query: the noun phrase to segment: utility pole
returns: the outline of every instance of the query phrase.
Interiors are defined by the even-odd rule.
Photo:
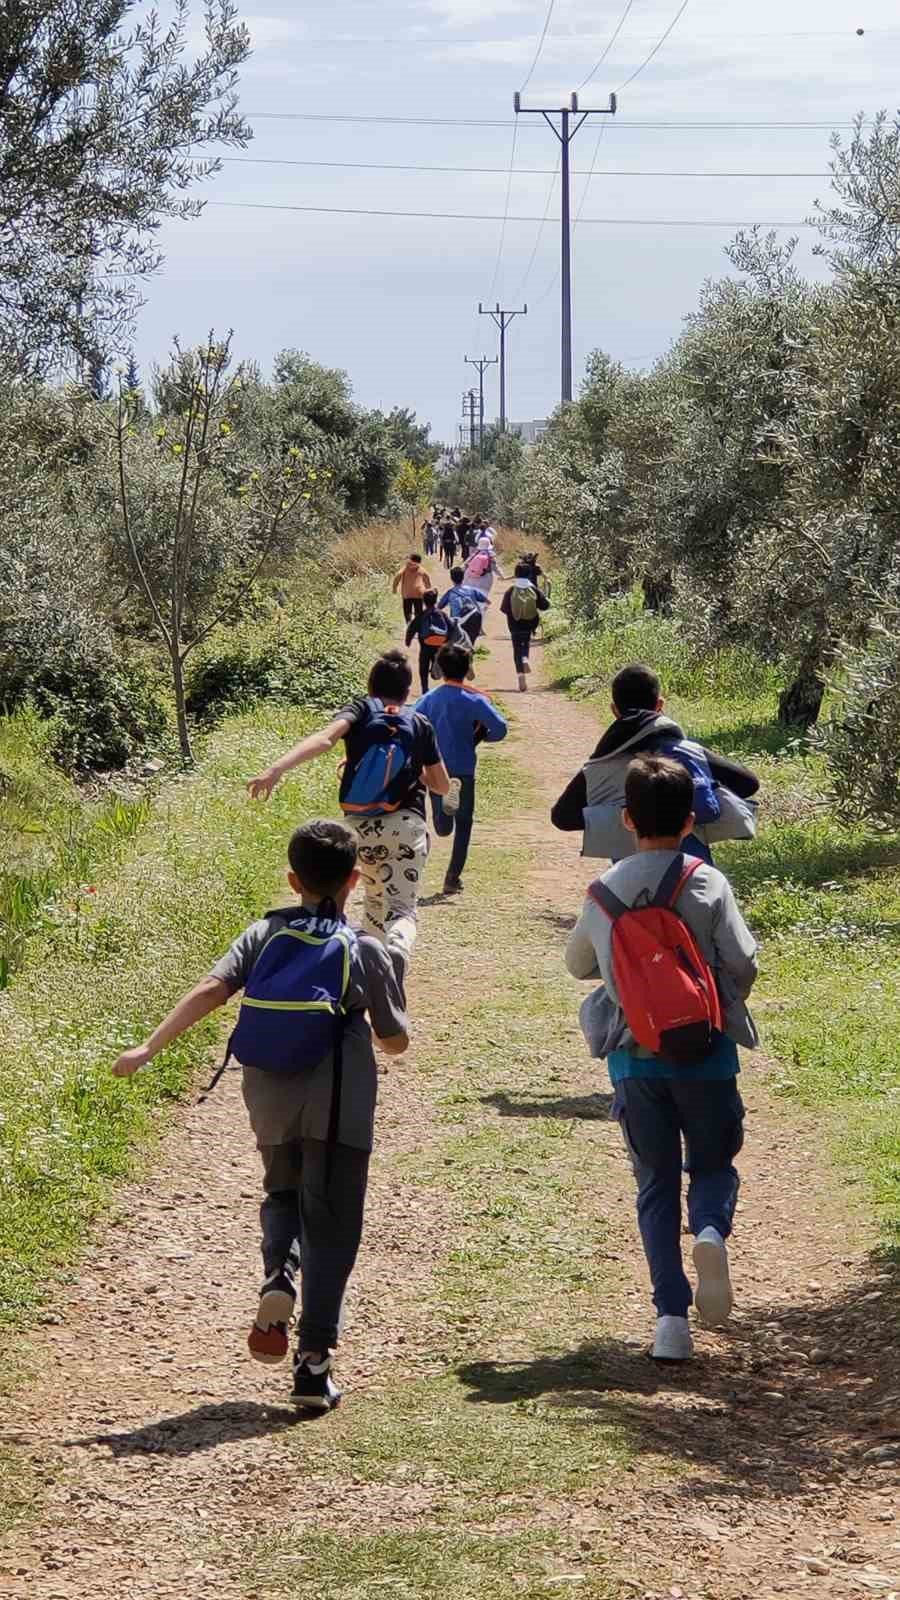
[[[479,446],[480,460],[483,465],[484,459],[484,374],[487,367],[498,363],[498,358],[490,358],[471,359],[466,356],[464,359],[466,364],[470,364],[478,370],[479,376]]]
[[[465,401],[467,409],[466,413],[469,430],[470,451],[474,454],[476,446],[477,431],[476,414],[476,390],[472,388],[466,392]]]
[[[616,115],[617,96],[611,93],[608,107],[583,109],[579,105],[577,93],[572,93],[570,107],[552,108],[528,108],[522,106],[520,92],[514,94],[514,109],[516,114],[533,114],[542,116],[560,142],[561,155],[561,400],[564,404],[572,401],[572,304],[571,281],[571,221],[570,144],[587,119],[591,114]],[[552,119],[559,116],[559,127]]]
[[[500,429],[505,432],[507,421],[506,388],[506,329],[516,316],[527,314],[527,304],[520,309],[510,310],[502,309],[498,301],[493,311],[484,308],[479,301],[479,315],[489,315],[500,331],[499,356],[500,380]]]

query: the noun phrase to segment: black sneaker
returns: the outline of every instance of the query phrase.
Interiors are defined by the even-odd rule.
[[[341,1393],[331,1377],[331,1356],[327,1355],[319,1361],[309,1353],[297,1354],[294,1365],[294,1381],[290,1399],[292,1404],[299,1409],[327,1411],[336,1407],[341,1399]]]
[[[462,880],[448,877],[444,883],[442,893],[446,896],[455,895],[463,892],[464,886]]]
[[[288,1269],[279,1269],[269,1275],[262,1287],[255,1321],[248,1336],[248,1347],[254,1359],[264,1364],[278,1364],[287,1357],[289,1347],[288,1330],[294,1314],[296,1295],[293,1279]]]

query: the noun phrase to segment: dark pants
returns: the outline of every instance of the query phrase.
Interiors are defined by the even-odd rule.
[[[438,648],[421,642],[420,647],[419,662],[421,686],[423,695],[428,692],[430,685],[430,678],[431,668],[437,654]]]
[[[478,639],[481,635],[483,624],[483,619],[480,612],[475,611],[468,616],[462,623],[462,627],[468,636],[474,651]]]
[[[642,1240],[651,1275],[654,1303],[659,1315],[686,1316],[693,1295],[682,1265],[681,1240],[682,1136],[689,1182],[687,1198],[689,1229],[695,1235],[711,1225],[725,1238],[730,1235],[740,1182],[733,1160],[742,1147],[744,1109],[735,1079],[700,1081],[683,1078],[628,1078],[616,1085],[615,1108],[630,1155],[638,1187],[637,1210]]]
[[[404,597],[402,601],[404,617],[408,624],[414,617],[418,617],[422,615],[424,608],[424,599],[416,597]]]
[[[330,1147],[323,1141],[306,1139],[260,1147],[264,1168],[265,1197],[260,1213],[264,1270],[267,1275],[286,1266],[291,1274],[301,1273],[301,1314],[298,1331],[300,1349],[321,1353],[337,1345],[342,1304],[361,1240],[370,1153],[341,1144]]]
[[[455,546],[444,545],[442,548],[442,555],[444,563],[448,569],[452,569],[455,559]]]
[[[529,660],[530,648],[534,630],[530,627],[518,627],[510,629],[511,640],[513,649],[516,673],[523,674],[525,663]]]
[[[474,823],[475,775],[460,776],[461,791],[459,808],[455,814],[449,814],[444,810],[442,797],[432,794],[432,809],[435,832],[441,837],[454,836],[451,858],[446,875],[447,879],[454,880],[461,878],[466,862]]]

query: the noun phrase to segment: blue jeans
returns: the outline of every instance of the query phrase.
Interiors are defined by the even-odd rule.
[[[616,1085],[614,1112],[620,1123],[638,1185],[637,1211],[642,1240],[651,1275],[654,1302],[658,1315],[686,1316],[693,1297],[682,1263],[681,1243],[682,1135],[689,1182],[687,1201],[690,1232],[695,1235],[711,1225],[725,1238],[730,1235],[740,1182],[733,1160],[742,1147],[744,1109],[735,1078],[706,1081],[684,1077],[664,1078],[627,1078]]]
[[[461,790],[459,807],[455,815],[445,812],[441,795],[431,795],[434,828],[439,837],[455,836],[446,878],[452,880],[460,878],[466,863],[474,821],[475,775],[465,775],[460,777]]]

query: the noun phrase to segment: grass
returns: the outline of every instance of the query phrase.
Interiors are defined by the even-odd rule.
[[[282,858],[285,839],[300,814],[333,809],[334,773],[325,762],[281,787],[267,807],[249,804],[242,783],[306,726],[299,714],[269,707],[227,723],[212,737],[194,773],[163,786],[151,817],[133,838],[95,866],[90,896],[80,897],[26,941],[16,980],[0,994],[0,1305],[6,1318],[21,1313],[38,1295],[49,1268],[72,1258],[113,1183],[131,1169],[135,1144],[153,1130],[157,1105],[180,1094],[217,1036],[213,1020],[166,1051],[153,1072],[126,1083],[111,1079],[107,1068],[121,1049],[145,1036],[192,978],[202,975],[238,930],[263,909]]]
[[[754,767],[763,781],[762,827],[756,842],[722,846],[715,852],[764,948],[755,1005],[762,1028],[764,1049],[778,1060],[775,1088],[821,1114],[823,1130],[852,1178],[865,1185],[887,1243],[900,1244],[900,839],[846,824],[823,802],[821,767],[776,720],[777,681],[771,668],[745,651],[726,649],[698,660],[676,623],[639,613],[630,598],[607,606],[595,626],[560,631],[552,650],[559,681],[572,692],[596,700],[600,722],[605,722],[611,676],[629,660],[645,659],[661,673],[668,709],[689,735]]]

